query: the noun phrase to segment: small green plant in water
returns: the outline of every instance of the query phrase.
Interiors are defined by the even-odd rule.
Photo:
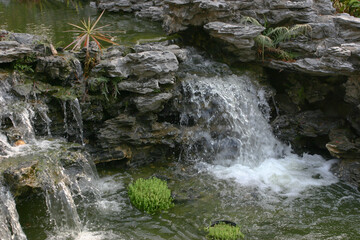
[[[147,179],[139,178],[135,182],[130,184],[128,190],[128,194],[131,202],[134,206],[140,210],[148,212],[149,214],[153,214],[157,212],[162,210],[166,210],[174,206],[172,197],[171,196],[171,192],[167,185],[166,181],[161,180],[155,177]]]
[[[213,226],[211,226],[205,229],[208,232],[207,237],[208,239],[217,240],[234,240],[243,239],[244,235],[241,231],[240,227],[238,226],[233,226],[222,222],[219,223]]]
[[[279,48],[279,43],[291,40],[301,35],[305,36],[311,33],[312,29],[309,24],[297,24],[291,27],[287,27],[283,26],[274,28],[266,28],[261,34],[254,38],[257,45],[262,48],[258,51],[262,54],[262,60],[264,60],[265,55],[265,51],[275,54],[279,58],[286,61],[293,59],[293,55]],[[259,26],[262,26],[257,20],[251,17],[243,17],[241,21],[242,24],[248,24],[248,23]]]

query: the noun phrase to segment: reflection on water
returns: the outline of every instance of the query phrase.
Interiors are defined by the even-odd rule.
[[[80,1],[72,0],[67,1],[45,0],[28,1],[24,0],[0,0],[0,29],[5,29],[14,32],[22,32],[47,36],[50,41],[57,46],[65,46],[73,40],[73,34],[64,32],[73,28],[68,23],[80,24],[81,20],[89,16],[95,19],[100,13],[97,9],[91,8],[88,3],[81,3]],[[130,15],[124,15],[120,13],[107,13],[106,11],[98,26],[110,24],[107,31],[114,31],[125,30],[126,34],[115,32],[110,35],[115,36],[115,42],[125,45],[148,41],[154,40],[165,39],[166,36],[161,27],[161,24],[137,19]]]

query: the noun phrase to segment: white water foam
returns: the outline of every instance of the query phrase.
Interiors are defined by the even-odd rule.
[[[188,75],[183,84],[184,92],[188,99],[183,102],[184,107],[182,118],[184,125],[188,125],[192,121],[194,126],[184,127],[186,136],[190,141],[188,148],[188,158],[193,158],[200,170],[209,172],[218,178],[236,182],[242,185],[255,188],[266,194],[270,192],[280,195],[289,196],[297,196],[304,191],[312,187],[329,185],[338,182],[337,178],[329,171],[335,160],[329,161],[324,160],[321,156],[305,154],[302,157],[292,153],[290,147],[283,144],[276,139],[267,120],[267,116],[263,117],[263,112],[268,113],[268,109],[261,111],[259,107],[268,108],[267,104],[264,100],[263,94],[254,87],[249,76],[228,75],[223,77],[199,77],[195,75]]]

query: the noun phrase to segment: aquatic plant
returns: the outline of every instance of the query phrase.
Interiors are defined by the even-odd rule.
[[[171,192],[167,185],[166,181],[161,180],[155,177],[147,179],[142,178],[138,179],[133,183],[129,185],[128,190],[128,194],[131,202],[134,206],[140,210],[148,212],[149,214],[153,214],[157,212],[162,210],[166,210],[174,206],[172,197],[171,196]]]
[[[220,222],[212,226],[211,226],[205,229],[208,232],[207,237],[208,239],[217,240],[234,240],[243,239],[244,235],[241,231],[240,227],[231,225],[224,222]]]
[[[259,51],[262,55],[262,59],[264,60],[265,54],[265,50],[270,53],[274,53],[277,57],[283,60],[289,60],[293,59],[293,55],[279,48],[279,43],[287,41],[297,37],[301,35],[308,35],[313,30],[309,24],[297,24],[291,27],[282,26],[274,28],[267,28],[267,24],[265,24],[265,29],[261,34],[254,38],[256,44],[260,47]],[[245,24],[250,23],[258,26],[262,26],[257,20],[251,17],[242,17],[241,23]]]
[[[360,17],[360,0],[331,0],[333,1],[333,5],[339,13],[340,12],[344,12],[348,13],[353,16],[358,17]]]

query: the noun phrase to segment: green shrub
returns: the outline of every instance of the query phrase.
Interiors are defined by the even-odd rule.
[[[283,42],[288,41],[302,35],[306,36],[310,34],[312,30],[311,26],[308,24],[297,24],[291,27],[279,26],[281,27],[272,28],[268,27],[266,21],[264,27],[266,28],[261,34],[254,38],[256,43],[260,49],[259,50],[262,56],[263,61],[265,56],[265,51],[270,54],[274,55],[277,59],[278,58],[282,60],[288,61],[293,59],[293,55],[279,48],[279,43]],[[250,17],[244,17],[240,20],[242,24],[251,24],[259,26],[263,26],[254,18]]]
[[[159,211],[164,210],[171,208],[174,204],[172,202],[173,200],[171,196],[171,192],[167,185],[166,181],[161,180],[155,177],[147,179],[140,178],[133,183],[129,185],[128,192],[130,200],[133,205],[140,210],[142,210],[152,214]]]
[[[215,240],[235,240],[242,239],[244,238],[244,234],[239,230],[241,230],[239,226],[233,226],[222,222],[219,223],[213,226],[206,228],[206,230],[208,233],[207,237],[210,239]]]
[[[332,0],[334,6],[338,12],[344,12],[348,13],[353,16],[358,17],[360,17],[360,0]]]

